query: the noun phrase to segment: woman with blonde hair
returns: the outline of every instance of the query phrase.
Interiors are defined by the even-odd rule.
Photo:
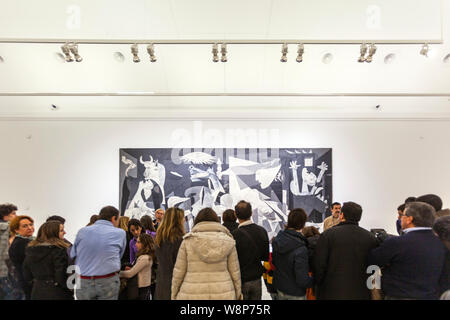
[[[158,270],[156,279],[155,300],[171,300],[171,289],[173,270],[179,249],[185,233],[184,222],[185,221],[184,210],[172,207],[167,210],[157,230],[155,239],[156,249],[156,258],[158,262]]]
[[[68,257],[66,249],[69,245],[64,240],[64,227],[60,221],[48,221],[39,228],[37,238],[30,242],[26,250],[24,263],[23,266],[24,280],[32,285],[31,300],[69,300],[74,299],[66,284],[67,278]]]
[[[126,233],[126,247],[123,255],[121,259],[121,269],[123,269],[127,266],[130,266],[130,246],[129,244],[132,237],[128,231],[128,224],[130,220],[130,218],[126,216],[121,216],[119,219],[118,228],[119,228],[123,229]]]
[[[194,226],[191,232],[185,235],[179,250],[173,273],[172,288],[172,300],[233,300],[242,299],[241,286],[241,278],[240,267],[234,238],[226,227],[220,224],[219,218],[212,208],[204,208],[198,212],[194,222]]]

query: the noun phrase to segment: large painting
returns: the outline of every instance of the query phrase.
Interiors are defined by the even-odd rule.
[[[332,153],[330,148],[278,148],[263,149],[233,148],[229,149],[217,148],[184,148],[148,148],[144,149],[120,149],[120,210],[123,215],[136,218],[146,215],[154,216],[154,211],[159,208],[179,207],[185,210],[187,232],[191,229],[196,215],[201,208],[212,207],[220,216],[224,210],[232,208],[242,199],[252,203],[253,213],[252,220],[266,229],[270,238],[278,233],[287,221],[288,210],[299,207],[305,209],[308,215],[308,221],[321,224],[332,201]]]

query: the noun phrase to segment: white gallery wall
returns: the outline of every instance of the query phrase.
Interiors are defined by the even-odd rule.
[[[427,193],[435,193],[443,197],[444,207],[450,207],[450,130],[450,121],[428,120],[302,120],[254,121],[250,120],[158,121],[20,121],[11,121],[0,121],[0,144],[2,152],[0,159],[0,203],[11,202],[19,205],[19,213],[33,216],[37,227],[51,214],[59,214],[66,218],[67,239],[74,240],[77,231],[88,223],[89,217],[105,205],[119,206],[119,148],[212,147],[328,147],[333,149],[333,201],[355,201],[363,206],[362,226],[366,228],[383,228],[395,235],[396,208],[407,196],[416,196]]]

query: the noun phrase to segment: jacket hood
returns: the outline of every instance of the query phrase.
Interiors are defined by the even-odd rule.
[[[275,238],[272,243],[273,250],[277,251],[281,254],[285,254],[297,248],[308,245],[307,239],[300,233],[293,230],[281,230]]]
[[[46,258],[52,251],[55,247],[54,245],[48,244],[40,244],[40,245],[29,247],[26,250],[26,255],[30,260],[34,262],[38,262]]]
[[[235,241],[228,229],[217,222],[201,222],[194,226],[191,233],[185,234],[184,239],[190,239],[185,243],[199,256],[200,260],[206,263],[216,263],[226,258],[235,246]]]

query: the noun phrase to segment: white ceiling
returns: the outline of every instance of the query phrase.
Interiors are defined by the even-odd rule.
[[[288,63],[280,63],[281,45],[228,45],[228,63],[212,63],[211,45],[155,45],[157,63],[149,63],[145,45],[139,45],[141,62],[133,63],[129,45],[95,44],[79,44],[79,51],[84,60],[80,63],[67,63],[59,61],[60,44],[20,44],[0,43],[0,93],[114,93],[137,92],[174,93],[222,93],[283,94],[289,93],[338,94],[450,94],[450,63],[444,63],[443,58],[450,53],[450,1],[362,0],[332,1],[266,0],[228,1],[206,0],[188,1],[184,0],[138,1],[126,2],[113,0],[95,1],[50,1],[2,0],[0,15],[0,38],[55,39],[244,39],[372,40],[442,40],[444,44],[432,45],[429,58],[419,55],[421,45],[379,45],[373,63],[357,63],[360,45],[305,45],[304,62],[295,63],[296,45],[289,45]],[[254,117],[258,118],[291,117],[336,118],[450,118],[450,97],[263,97],[259,96],[155,97],[60,96],[56,97],[16,96],[0,96],[0,117],[4,119],[19,118],[142,118]],[[331,63],[325,65],[321,59],[328,52],[334,54]],[[384,57],[393,52],[397,58],[390,64],[384,63]],[[122,52],[126,61],[120,63],[113,57],[114,52]],[[49,110],[52,103],[59,107],[57,111]]]

